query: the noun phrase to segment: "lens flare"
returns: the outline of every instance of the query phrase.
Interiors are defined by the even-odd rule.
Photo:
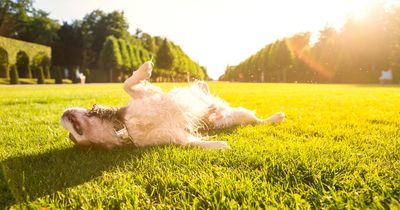
[[[286,45],[292,54],[293,55],[294,55],[310,67],[311,70],[317,73],[321,76],[325,78],[329,79],[333,78],[334,75],[332,70],[322,64],[321,64],[308,52],[292,43],[288,38],[285,42]]]

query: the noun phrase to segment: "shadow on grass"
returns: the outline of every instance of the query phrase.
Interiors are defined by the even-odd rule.
[[[0,163],[3,170],[3,180],[0,180],[0,190],[6,192],[3,202],[5,206],[10,206],[18,202],[22,202],[31,200],[63,190],[67,188],[79,185],[91,180],[101,175],[105,171],[109,171],[116,167],[121,165],[130,160],[136,160],[142,156],[145,152],[151,150],[151,148],[138,150],[130,148],[120,149],[110,151],[100,150],[82,150],[75,148],[67,148],[69,149],[56,150],[41,154],[23,156],[10,158]],[[8,178],[8,189],[2,185],[7,183],[5,178]]]
[[[16,202],[8,186],[7,180],[4,175],[2,170],[0,170],[0,209],[7,209]]]

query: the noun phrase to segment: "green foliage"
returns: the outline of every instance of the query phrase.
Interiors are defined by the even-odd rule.
[[[10,84],[19,84],[19,76],[18,71],[15,65],[11,65],[10,70]]]
[[[5,49],[8,53],[9,60],[9,64],[14,64],[16,63],[17,53],[20,51],[24,51],[31,58],[33,58],[36,54],[41,53],[45,54],[50,60],[51,58],[51,48],[46,46],[27,42],[17,40],[3,37],[0,36],[0,47]]]
[[[41,66],[40,65],[37,69],[37,84],[44,84],[45,77],[43,67]]]
[[[39,52],[33,57],[32,62],[32,67],[37,71],[39,71],[39,68],[42,68],[43,70],[44,76],[46,79],[50,79],[50,71],[51,61],[49,57],[43,52]],[[36,77],[39,75],[35,74]]]
[[[393,111],[400,102],[398,87],[383,86],[268,84],[210,83],[211,89],[234,106],[242,106],[257,110],[257,115],[265,118],[279,110],[286,112],[287,120],[279,125],[245,126],[205,133],[212,140],[224,140],[229,142],[231,149],[223,151],[216,151],[174,146],[161,146],[139,149],[128,148],[110,151],[96,150],[80,150],[75,148],[59,121],[64,108],[72,105],[90,108],[93,103],[93,94],[96,90],[96,103],[115,106],[126,103],[128,98],[119,85],[56,86],[50,91],[46,88],[34,87],[0,88],[0,117],[5,123],[1,124],[0,158],[1,172],[4,178],[4,197],[13,197],[15,201],[5,200],[11,209],[34,209],[43,208],[66,209],[158,209],[272,209],[399,209],[399,195],[400,180],[399,137],[400,116]],[[173,88],[176,84],[162,84],[162,89],[167,90]]]
[[[75,21],[70,24],[65,21],[57,32],[57,38],[52,48],[52,61],[53,65],[62,66],[79,66],[83,65],[83,58],[91,55],[85,55],[84,46],[84,36],[82,32],[82,27],[80,21]]]
[[[52,44],[56,36],[56,32],[59,26],[56,20],[53,20],[48,17],[49,13],[39,9],[33,8],[33,0],[20,0],[16,1],[10,0],[2,0],[2,2],[0,5],[0,29],[1,33],[0,35],[25,41],[48,45]]]
[[[132,69],[132,63],[130,54],[128,50],[127,43],[122,39],[118,39],[119,50],[120,52],[122,61],[121,68],[123,72],[127,72],[127,71]]]
[[[115,37],[111,36],[109,36],[106,40],[100,54],[99,62],[99,66],[102,70],[102,71],[107,73],[108,79],[105,81],[112,82],[116,82],[118,77],[120,73],[120,70],[123,64],[123,62],[119,46],[118,41]],[[107,78],[103,78],[103,80],[105,79]]]
[[[32,78],[32,74],[30,68],[30,61],[29,57],[26,52],[22,51],[19,51],[17,54],[16,62],[16,66],[18,70],[19,74],[19,77],[24,78]]]
[[[198,64],[191,60],[183,51],[180,47],[171,42],[164,38],[163,44],[159,48],[156,59],[156,68],[159,68],[154,71],[154,77],[157,78],[159,77],[164,78],[172,78],[173,81],[185,81],[193,79],[191,78],[202,79],[207,78],[206,70],[201,68]]]
[[[0,78],[8,78],[9,76],[9,60],[7,51],[4,48],[0,47]]]
[[[128,27],[128,23],[127,23],[123,12],[115,11],[110,13],[106,13],[100,10],[95,10],[84,17],[80,25],[76,25],[78,26],[82,32],[83,44],[83,53],[82,66],[88,67],[92,69],[96,69],[101,55],[101,51],[105,42],[107,41],[107,37],[112,36],[118,39],[125,39],[129,36]]]
[[[171,47],[167,39],[164,39],[164,41],[157,53],[157,59],[156,64],[155,64],[157,68],[164,69],[172,69],[174,60],[174,56],[173,56]]]

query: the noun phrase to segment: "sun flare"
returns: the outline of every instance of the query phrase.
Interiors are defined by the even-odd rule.
[[[343,8],[345,11],[347,17],[350,17],[354,19],[355,20],[361,20],[365,18],[368,14],[368,9],[374,5],[375,4],[379,2],[380,1],[374,0],[351,0],[345,3],[344,2]]]

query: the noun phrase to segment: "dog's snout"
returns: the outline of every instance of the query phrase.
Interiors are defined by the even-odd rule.
[[[68,110],[64,111],[64,112],[62,116],[63,119],[69,119],[73,117],[73,111],[71,110]]]

